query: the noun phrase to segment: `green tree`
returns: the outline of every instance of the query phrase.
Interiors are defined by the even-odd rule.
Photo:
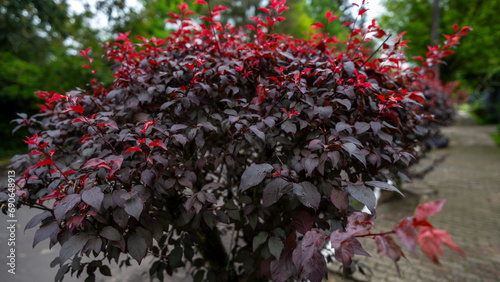
[[[470,26],[474,29],[462,42],[456,55],[446,58],[447,65],[441,68],[442,78],[446,81],[460,79],[463,85],[470,89],[481,87],[484,82],[490,78],[498,77],[500,72],[500,22],[495,20],[497,12],[500,8],[500,1],[496,0],[485,1],[477,0],[440,0],[440,25],[439,34],[453,34],[453,25]],[[424,55],[431,40],[432,8],[432,0],[385,0],[383,3],[387,10],[386,14],[381,17],[381,27],[392,29],[398,32],[407,31],[405,38],[411,41],[412,48],[405,49],[409,57]]]
[[[10,121],[15,118],[17,112],[34,112],[38,102],[34,95],[35,91],[53,89],[57,91],[71,90],[76,86],[84,88],[92,75],[87,69],[75,69],[74,65],[85,63],[77,55],[79,50],[90,45],[95,56],[100,56],[99,39],[93,29],[88,25],[88,20],[92,15],[88,13],[79,14],[71,13],[67,1],[13,0],[1,0],[0,13],[0,60],[2,65],[0,69],[0,98],[2,102],[0,108],[0,121],[3,125],[0,129],[0,137],[3,141],[0,150],[0,154],[19,151],[19,144],[18,140],[26,134],[22,132],[12,137],[11,133],[12,127],[8,125]],[[96,63],[96,67],[103,70],[109,69],[100,67],[100,63]]]

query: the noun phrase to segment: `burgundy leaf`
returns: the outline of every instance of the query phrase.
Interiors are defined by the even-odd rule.
[[[369,212],[375,213],[376,199],[374,192],[363,184],[361,183],[354,183],[348,182],[348,186],[347,186],[346,190],[351,196],[365,205],[371,211]]]
[[[397,263],[401,257],[402,256],[404,256],[400,248],[395,242],[390,235],[384,235],[382,236],[376,236],[375,239],[377,247],[377,251],[379,255],[383,256],[384,255],[388,256],[393,261],[398,272],[399,275],[400,273],[399,267]]]
[[[59,261],[61,266],[67,259],[68,259],[81,251],[89,239],[89,235],[87,234],[78,234],[71,236],[62,246],[59,255]]]
[[[294,264],[292,260],[292,251],[285,249],[282,253],[279,260],[275,259],[270,263],[272,277],[273,281],[280,282],[284,282],[288,280],[295,272],[295,268]]]
[[[140,233],[136,231],[136,232],[130,235],[127,240],[127,246],[128,252],[133,259],[134,259],[140,264],[142,260],[145,256],[147,251],[147,245],[145,239],[141,235]]]
[[[293,192],[304,206],[316,209],[319,207],[321,196],[316,186],[315,187],[312,183],[305,181],[304,182],[298,183],[294,183],[292,184]]]
[[[271,181],[264,187],[263,194],[263,207],[267,207],[277,202],[285,193],[285,187],[286,187],[291,184],[285,180],[281,178],[276,178]]]
[[[330,194],[330,199],[333,204],[343,213],[345,214],[349,205],[349,193],[340,190],[335,188],[332,188]]]
[[[89,189],[84,189],[81,195],[83,201],[93,207],[98,211],[101,209],[101,204],[104,198],[104,194],[103,193],[99,187],[93,187]]]
[[[239,186],[239,190],[242,192],[261,183],[264,178],[265,178],[266,174],[272,171],[273,167],[269,164],[253,164],[245,170],[241,177],[241,181]]]
[[[292,220],[292,223],[297,231],[302,234],[306,234],[309,230],[311,230],[314,225],[314,218],[307,212],[303,210],[302,210],[297,213]]]

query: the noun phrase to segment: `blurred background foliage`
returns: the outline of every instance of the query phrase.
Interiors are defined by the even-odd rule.
[[[500,6],[500,0],[439,0],[440,20],[439,34],[450,34],[454,33],[452,26],[455,24],[472,27],[473,31],[463,38],[455,55],[446,58],[446,65],[441,66],[441,78],[445,81],[459,80],[461,86],[469,92],[470,106],[473,115],[479,123],[500,123],[500,22],[496,19]],[[426,52],[431,40],[431,34],[430,30],[432,22],[431,15],[433,0],[383,0],[382,4],[387,10],[385,14],[380,17],[380,23],[382,27],[389,28],[398,32],[407,31],[404,39],[411,40],[410,47],[405,50],[409,58],[420,56]]]
[[[0,0],[0,137],[2,141],[0,148],[0,156],[25,151],[26,147],[20,140],[27,134],[21,130],[12,136],[10,121],[16,117],[16,113],[26,112],[33,114],[37,112],[37,100],[32,93],[39,90],[62,92],[77,88],[86,88],[92,74],[86,69],[78,67],[86,62],[77,55],[82,48],[90,47],[99,80],[107,84],[112,83],[109,64],[99,59],[103,53],[100,43],[116,38],[119,32],[131,31],[131,36],[154,36],[159,38],[168,36],[170,26],[165,24],[167,11],[175,11],[181,0]],[[451,34],[453,24],[472,26],[474,30],[463,41],[457,54],[447,59],[447,66],[441,67],[441,74],[444,81],[460,80],[462,86],[471,92],[472,109],[481,122],[500,122],[500,93],[500,21],[495,21],[496,13],[500,7],[500,0],[440,0],[440,34]],[[425,54],[430,43],[433,0],[381,0],[386,10],[380,17],[380,26],[398,32],[406,30],[405,38],[412,41],[406,51],[409,57]],[[342,23],[355,21],[353,15],[357,9],[352,9],[352,1],[340,0],[287,0],[290,9],[283,14],[288,20],[276,27],[277,32],[306,38],[311,23],[325,21],[324,15],[329,10],[342,17],[328,25],[328,32],[341,40],[351,32]],[[248,17],[257,15],[265,16],[258,8],[267,0],[212,0],[211,5],[221,4],[231,9],[223,12],[222,22],[240,26],[251,23]],[[203,5],[190,5],[191,9],[203,14],[208,13]],[[363,25],[372,19],[357,19],[357,26]],[[76,5],[84,8],[75,9]]]

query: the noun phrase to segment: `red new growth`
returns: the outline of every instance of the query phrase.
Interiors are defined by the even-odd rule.
[[[263,85],[262,84],[258,84],[256,88],[257,98],[255,104],[258,105],[262,104],[265,100],[267,95]]]
[[[288,117],[289,118],[293,118],[291,117],[300,115],[300,112],[295,110],[295,108],[291,109],[293,110],[288,111],[287,109],[283,108],[280,109],[283,110],[286,114]]]
[[[327,24],[339,18],[328,10],[323,20],[310,26],[307,40],[272,32],[285,18],[279,15],[287,9],[284,1],[270,0],[244,28],[222,24],[220,14],[227,8],[205,0],[196,0],[204,14],[195,19],[185,2],[166,15],[175,28],[166,38],[129,37],[129,32],[119,34],[115,41],[105,44],[105,56],[112,66],[112,85],[105,88],[94,75],[85,89],[62,93],[39,91],[36,95],[42,100],[41,113],[31,118],[23,114],[16,122],[36,135],[25,138],[31,153],[16,157],[14,166],[19,170],[16,192],[25,196],[19,203],[45,209],[33,222],[42,225],[35,235],[35,242],[50,238],[50,244],[62,244],[58,262],[62,266],[56,281],[66,273],[85,271],[91,279],[96,268],[85,257],[92,253],[98,258],[130,257],[140,263],[148,255],[155,255],[149,274],[160,277],[190,263],[195,280],[206,280],[215,275],[219,281],[323,281],[329,272],[321,251],[329,240],[335,250],[335,256],[346,272],[361,269],[354,255],[369,255],[362,246],[363,238],[375,241],[379,253],[397,263],[404,255],[399,243],[413,253],[420,247],[437,264],[443,244],[463,255],[446,231],[435,229],[427,219],[441,211],[445,200],[419,205],[414,216],[403,219],[390,231],[372,234],[376,211],[374,187],[399,192],[388,180],[404,178],[404,172],[422,156],[422,145],[439,132],[439,123],[445,124],[453,114],[449,96],[457,86],[441,84],[435,66],[454,51],[461,38],[471,28],[454,26],[455,34],[447,35],[444,43],[430,47],[427,56],[415,57],[417,66],[408,67],[408,60],[400,47],[406,46],[401,33],[395,38],[387,34],[372,20],[366,28],[347,22],[351,33],[344,42],[336,38],[340,34],[326,34]],[[88,48],[79,52],[95,75]],[[220,264],[220,258],[211,259],[208,250],[224,260],[221,269],[207,269],[206,265]],[[236,234],[227,238],[231,251],[220,244],[219,234]],[[356,211],[355,202],[367,207],[374,215]],[[56,201],[54,209],[38,205],[49,198]],[[361,5],[357,16],[366,16],[366,9]],[[0,205],[5,206],[5,199],[0,192]],[[382,44],[371,41],[373,37],[381,38]],[[105,265],[99,264],[99,271],[106,273]],[[201,244],[208,244],[206,248],[196,248]]]

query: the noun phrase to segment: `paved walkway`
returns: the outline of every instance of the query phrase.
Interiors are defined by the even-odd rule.
[[[447,154],[447,158],[423,179],[405,185],[406,189],[412,189],[423,192],[423,196],[408,195],[405,199],[383,203],[377,208],[379,216],[376,222],[376,230],[390,230],[398,219],[408,215],[412,215],[417,203],[445,198],[447,200],[440,214],[429,219],[436,228],[449,231],[453,239],[467,254],[466,259],[444,246],[444,256],[440,258],[441,266],[434,265],[422,252],[418,259],[405,251],[409,262],[403,259],[399,263],[401,270],[401,277],[398,276],[393,263],[388,257],[378,257],[374,243],[366,242],[368,252],[372,254],[373,258],[358,257],[361,261],[372,268],[373,276],[369,279],[359,273],[354,276],[357,280],[366,281],[500,281],[500,147],[495,146],[488,133],[496,131],[494,126],[482,126],[458,125],[442,130],[451,140],[449,148],[435,151],[430,155],[430,159],[437,159]],[[338,277],[332,277],[330,281],[341,281]],[[426,193],[433,190],[437,193]]]

